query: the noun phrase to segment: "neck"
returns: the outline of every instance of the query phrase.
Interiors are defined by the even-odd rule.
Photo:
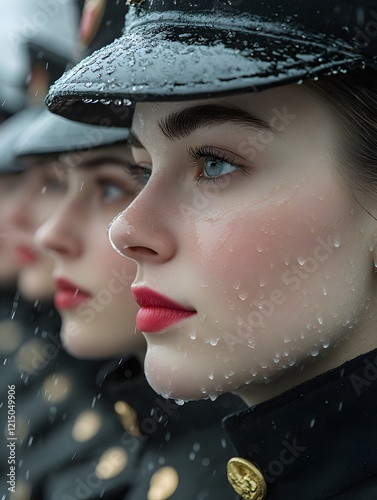
[[[377,348],[377,314],[368,314],[364,311],[365,318],[358,322],[354,328],[344,333],[337,342],[320,352],[318,356],[314,358],[310,355],[305,359],[299,365],[280,370],[278,373],[266,378],[266,382],[253,384],[239,388],[234,392],[249,406],[254,406],[281,394],[286,391],[330,370],[337,367],[350,360],[355,358],[361,354],[365,354]]]

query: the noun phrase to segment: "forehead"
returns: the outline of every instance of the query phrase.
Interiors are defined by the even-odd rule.
[[[318,97],[303,85],[292,84],[275,89],[271,89],[260,92],[252,92],[209,99],[168,102],[144,102],[136,104],[132,127],[132,132],[140,138],[145,135],[150,131],[155,132],[162,120],[172,115],[188,109],[203,106],[213,107],[218,106],[231,108],[236,112],[248,111],[260,119],[268,122],[276,112],[285,108],[295,109],[304,118],[305,114],[314,106],[318,106]]]
[[[119,143],[83,150],[76,150],[60,154],[58,158],[59,162],[64,166],[74,169],[78,168],[83,169],[95,167],[99,167],[107,162],[115,159],[118,161],[126,161],[130,155],[130,148],[126,142]]]
[[[332,136],[334,124],[329,107],[318,95],[304,85],[291,84],[286,86],[264,91],[233,95],[212,99],[172,102],[140,103],[136,105],[130,139],[134,146],[145,148],[152,154],[153,150],[157,153],[175,144],[178,140],[190,138],[196,132],[195,139],[214,141],[223,141],[225,137],[236,141],[247,133],[251,138],[256,134],[272,134],[280,136],[288,146],[292,138],[300,142],[306,142],[310,136],[323,137],[323,131]],[[163,140],[164,147],[160,148]]]

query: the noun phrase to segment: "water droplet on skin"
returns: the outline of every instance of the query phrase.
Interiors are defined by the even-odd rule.
[[[246,292],[244,293],[239,294],[239,298],[243,301],[247,299],[248,295]]]
[[[260,282],[260,287],[264,287],[267,283],[265,279],[262,277],[260,277],[259,284]]]
[[[212,373],[209,374],[209,379],[212,380],[214,379],[214,374]]]
[[[233,288],[236,290],[238,290],[240,287],[240,282],[235,282],[237,283],[233,284]]]
[[[189,335],[189,337],[193,340],[195,340],[197,338],[196,333],[197,332],[191,332]]]
[[[210,341],[210,345],[215,346],[218,344],[219,339],[211,339]]]
[[[319,352],[319,349],[317,348],[313,348],[311,352],[311,355],[314,357],[318,356]]]
[[[174,400],[177,405],[182,406],[185,404],[185,401],[181,399],[176,399]]]
[[[310,424],[310,428],[313,428],[315,424],[316,418],[315,416],[311,421]]]
[[[339,235],[335,235],[333,238],[333,243],[336,248],[340,247],[341,243]]]
[[[318,323],[322,325],[323,323],[323,319],[320,315],[318,318]]]
[[[297,261],[301,266],[305,264],[305,258],[299,257],[298,256]]]

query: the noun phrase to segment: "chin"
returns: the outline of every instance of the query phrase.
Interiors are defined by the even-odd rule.
[[[20,293],[22,297],[29,301],[39,301],[46,302],[53,301],[54,294],[53,290],[44,288],[40,286],[32,286],[24,285],[18,282],[18,288]]]
[[[70,321],[63,318],[63,322],[61,332],[61,339],[64,350],[74,357],[85,359],[94,359],[103,357],[103,351],[100,352],[100,349],[94,349],[89,335],[85,335],[80,326],[76,321]]]
[[[70,319],[71,315],[66,312],[62,312],[62,319],[61,340],[64,348],[71,356],[83,359],[107,359],[119,355],[120,350],[116,348],[116,344],[112,342],[110,337],[104,335],[105,329],[97,332],[91,325],[83,324],[79,321]]]
[[[18,283],[18,288],[21,295],[26,299],[30,301],[34,301],[38,300],[43,301],[53,301],[55,290],[52,280],[51,276],[49,274],[48,278],[41,276],[36,272],[30,269],[23,269],[19,276]]]
[[[223,393],[231,391],[234,389],[228,380],[223,376],[210,378],[208,364],[200,360],[189,360],[187,357],[178,359],[176,352],[173,360],[164,347],[159,346],[148,347],[145,362],[144,369],[147,381],[154,391],[165,398],[187,401],[210,399],[214,400]],[[202,371],[197,367],[203,367]],[[219,383],[220,378],[222,382]]]

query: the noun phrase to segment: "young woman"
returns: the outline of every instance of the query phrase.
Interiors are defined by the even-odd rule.
[[[123,38],[69,74],[50,92],[51,108],[73,118],[94,121],[101,114],[119,124],[130,118],[122,104],[137,101],[133,123],[132,145],[135,164],[152,169],[151,178],[142,192],[112,225],[109,235],[116,249],[139,264],[132,291],[141,308],[136,323],[147,339],[146,376],[157,392],[174,398],[197,399],[232,391],[241,396],[251,409],[227,419],[225,424],[241,456],[229,463],[229,479],[244,499],[371,499],[377,496],[376,425],[376,329],[377,311],[375,195],[377,83],[376,14],[373,1],[232,2],[185,1],[142,2],[134,6]],[[95,62],[114,67],[111,85],[101,81],[86,91],[87,83],[95,81]],[[112,54],[116,62],[106,62]]]
[[[214,407],[210,402],[183,408],[174,403],[168,404],[154,393],[147,384],[140,368],[144,360],[146,346],[144,338],[134,330],[138,307],[129,288],[137,271],[135,264],[114,252],[109,243],[106,229],[113,218],[136,197],[149,177],[149,169],[129,167],[131,155],[121,130],[108,130],[76,124],[47,113],[34,127],[23,147],[29,153],[43,143],[46,149],[60,148],[58,173],[68,190],[49,220],[39,228],[36,238],[39,245],[54,258],[55,304],[62,316],[62,342],[70,353],[81,358],[117,358],[104,366],[98,378],[101,384],[102,399],[113,398],[116,411],[128,432],[117,438],[127,452],[128,462],[114,484],[100,484],[99,489],[104,488],[109,496],[116,488],[136,500],[159,495],[163,498],[218,498],[219,493],[225,491],[232,498],[232,491],[227,483],[216,478],[217,471],[224,468],[232,452],[222,432],[218,416],[227,414],[231,408],[237,409],[239,402],[230,396]],[[80,150],[79,131],[93,131],[91,149]],[[63,135],[71,151],[63,151],[63,144],[58,141]],[[106,145],[104,139],[105,133],[118,139]],[[56,484],[62,481],[62,474],[56,474],[53,480]],[[102,136],[102,144],[95,145],[93,139]],[[66,494],[71,492],[67,484]]]
[[[144,339],[135,334],[135,317],[138,309],[130,290],[136,268],[135,264],[120,257],[113,252],[106,237],[106,229],[109,223],[120,210],[131,202],[141,188],[141,180],[138,173],[130,172],[127,167],[130,151],[125,141],[126,133],[117,130],[113,132],[115,143],[94,146],[89,150],[64,151],[65,144],[60,144],[59,162],[50,165],[50,173],[56,170],[67,191],[56,211],[38,231],[37,240],[46,252],[54,258],[53,278],[55,290],[54,302],[62,317],[61,337],[64,347],[72,354],[79,357],[106,358],[126,352],[132,352],[142,357],[145,347]],[[72,145],[73,137],[77,142],[78,131],[74,128],[86,128],[60,119],[45,113],[43,127],[27,139],[32,143],[35,136],[48,134],[53,121],[56,128],[71,128],[71,138],[65,133],[66,144]],[[105,333],[111,328],[111,343]],[[51,148],[51,141],[45,141]]]

